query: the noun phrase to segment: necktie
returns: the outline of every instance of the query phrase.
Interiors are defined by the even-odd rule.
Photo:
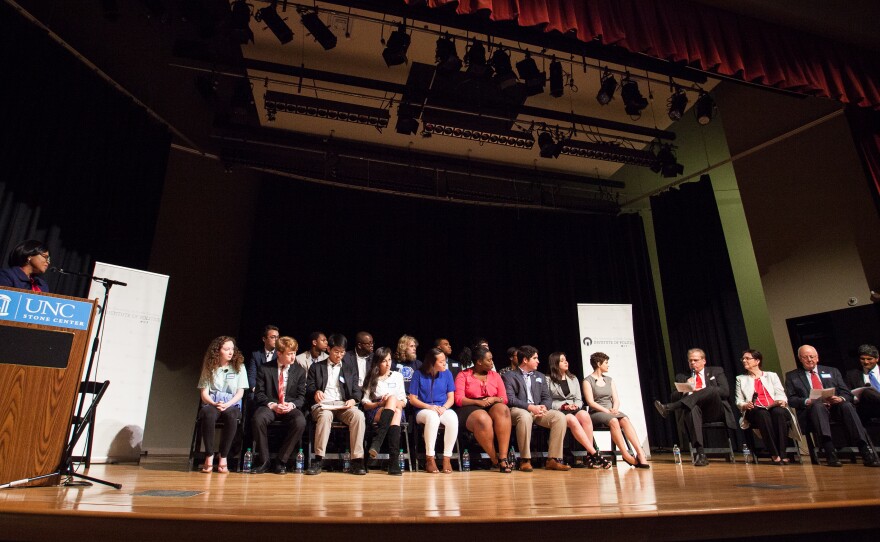
[[[823,389],[823,387],[818,375],[816,371],[814,370],[810,372],[811,381],[813,389]]]
[[[703,388],[703,381],[699,372],[697,372],[695,376],[695,388],[694,386],[695,391]]]
[[[279,403],[284,403],[284,387],[283,383],[284,375],[284,371],[279,369],[279,373],[278,390]]]
[[[880,393],[880,382],[875,376],[873,371],[872,370],[869,374],[869,378],[871,386]]]

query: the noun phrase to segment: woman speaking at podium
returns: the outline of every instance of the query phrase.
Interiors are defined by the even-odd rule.
[[[16,288],[40,292],[49,292],[48,285],[41,275],[46,272],[50,264],[49,247],[42,242],[35,240],[26,240],[15,247],[11,252],[8,259],[8,268],[0,269],[0,286]]]

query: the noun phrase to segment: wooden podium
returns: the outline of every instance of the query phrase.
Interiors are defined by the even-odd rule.
[[[71,416],[78,394],[97,301],[0,287],[0,484],[51,473],[59,467],[71,427]],[[29,485],[53,485],[58,483],[57,475],[34,482]]]

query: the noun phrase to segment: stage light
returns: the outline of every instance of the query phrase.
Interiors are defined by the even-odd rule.
[[[674,153],[671,145],[663,143],[657,153],[655,162],[650,169],[656,173],[660,173],[665,178],[673,178],[679,175],[683,174],[684,169],[683,165],[679,164]]]
[[[648,105],[648,100],[641,95],[637,82],[630,78],[628,72],[621,83],[621,97],[624,102],[626,113],[632,117],[640,117],[641,113]]]
[[[601,76],[600,83],[601,87],[596,96],[597,101],[602,105],[607,105],[613,98],[618,85],[617,81],[611,72],[606,67],[605,70]]]
[[[411,40],[411,36],[407,34],[405,24],[400,24],[397,29],[391,34],[383,51],[382,55],[388,67],[399,65],[407,62],[407,53]]]
[[[396,127],[396,132],[401,134],[408,135],[414,134],[418,131],[419,121],[415,118],[418,113],[417,109],[412,105],[408,103],[401,103],[398,107]]]
[[[681,119],[688,104],[688,97],[682,88],[676,86],[674,91],[670,96],[668,100],[668,115],[671,120],[676,121]]]
[[[535,62],[531,57],[529,52],[526,50],[525,58],[517,63],[516,66],[520,79],[524,82],[527,95],[532,96],[543,93],[546,82],[546,73],[539,71]]]
[[[388,126],[390,118],[389,110],[328,100],[295,94],[291,94],[274,91],[267,91],[264,95],[265,108],[269,116],[273,118],[276,113],[291,113],[374,126],[378,128],[384,128]]]
[[[509,55],[504,50],[499,48],[493,54],[491,60],[491,64],[495,72],[494,80],[502,91],[506,90],[516,85],[517,79],[513,71]]]
[[[492,74],[492,69],[488,64],[486,58],[486,52],[485,48],[481,42],[475,39],[472,44],[468,49],[466,53],[464,62],[468,67],[466,71],[467,73],[476,77],[490,77]]]
[[[510,130],[489,130],[477,127],[471,128],[431,122],[423,118],[423,136],[432,135],[440,135],[465,139],[487,143],[503,145],[526,149],[534,147],[534,136],[529,132]]]
[[[302,15],[301,20],[303,25],[317,42],[322,46],[324,50],[332,50],[337,44],[337,38],[327,26],[325,25],[316,12],[309,12]]]
[[[276,11],[277,2],[273,1],[270,5],[256,11],[255,20],[259,23],[265,23],[268,28],[272,31],[281,44],[285,44],[291,42],[294,35],[292,31]]]
[[[562,97],[564,93],[563,71],[561,63],[554,57],[551,62],[549,69],[550,91],[550,95],[557,98]]]
[[[229,21],[231,36],[238,44],[244,45],[249,42],[254,43],[254,35],[249,25],[251,16],[251,6],[245,0],[236,0],[231,5]]]
[[[700,125],[706,125],[710,123],[716,111],[716,106],[714,101],[709,94],[703,91],[700,91],[700,95],[696,102],[694,108],[697,120]]]
[[[623,146],[615,142],[591,142],[568,139],[561,142],[561,154],[573,156],[627,164],[645,167],[652,167],[656,165],[658,161],[654,153],[646,150],[638,150]]]
[[[448,33],[444,36],[442,36],[436,41],[435,57],[438,72],[445,74],[449,74],[459,72],[462,66],[462,61],[458,55],[454,41],[450,37]]]
[[[563,143],[561,139],[558,143],[548,131],[542,131],[538,137],[538,145],[540,149],[540,156],[544,158],[558,158],[559,155],[562,149]]]

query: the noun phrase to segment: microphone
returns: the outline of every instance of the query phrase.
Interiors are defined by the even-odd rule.
[[[127,286],[127,283],[110,279],[89,275],[89,274],[66,270],[58,267],[52,267],[47,270],[50,272],[55,272],[61,274],[71,275],[83,277],[99,282],[103,283],[106,285],[112,285]]]
[[[50,272],[53,272],[61,274],[87,277],[91,277],[89,275],[78,272],[66,270],[58,267],[51,267],[47,270]]]

